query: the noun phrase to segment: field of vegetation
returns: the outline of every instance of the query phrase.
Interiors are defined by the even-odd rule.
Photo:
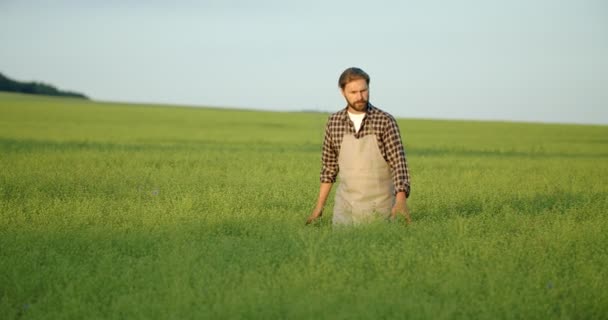
[[[0,317],[4,319],[76,319],[99,318],[146,319],[190,318],[321,319],[604,319],[608,313],[608,183],[608,126],[420,120],[399,119],[413,180],[410,202],[413,224],[380,222],[348,228],[331,227],[332,198],[320,223],[303,225],[314,206],[319,186],[320,150],[327,113],[290,113],[116,104],[0,93]]]

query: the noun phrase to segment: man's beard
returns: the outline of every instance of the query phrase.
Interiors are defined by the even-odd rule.
[[[360,100],[353,103],[348,102],[348,107],[360,112],[362,112],[366,111],[368,103],[368,101],[366,100]]]

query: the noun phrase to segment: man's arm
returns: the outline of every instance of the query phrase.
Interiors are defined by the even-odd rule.
[[[393,207],[391,211],[391,219],[394,219],[396,217],[397,213],[403,214],[406,220],[407,224],[411,224],[411,219],[409,210],[407,206],[406,199],[406,193],[402,191],[403,192],[398,192],[396,195],[395,205]]]
[[[383,139],[388,162],[392,170],[394,187],[396,194],[395,204],[391,211],[393,219],[397,213],[399,213],[404,215],[408,224],[411,223],[411,220],[408,207],[406,203],[410,193],[410,176],[404,149],[402,142],[399,128],[394,118],[391,118],[388,126],[384,133]]]
[[[394,118],[391,118],[383,135],[383,139],[387,160],[391,168],[393,177],[393,181],[395,189],[395,193],[401,192],[405,192],[406,198],[409,197],[410,191],[410,176],[404,148],[402,142],[399,128]]]
[[[331,118],[326,126],[322,150],[322,167],[320,175],[320,180],[321,184],[316,206],[312,213],[307,219],[306,224],[310,223],[322,216],[324,206],[333,184],[335,182],[337,174],[339,170],[337,158],[337,155],[333,146],[330,127],[331,123]]]
[[[318,199],[315,208],[312,213],[308,218],[305,224],[309,224],[317,219],[322,216],[324,206],[333,185],[333,183],[321,183],[320,188]]]

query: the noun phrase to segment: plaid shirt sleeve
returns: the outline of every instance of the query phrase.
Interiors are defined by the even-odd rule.
[[[331,118],[327,122],[325,133],[322,149],[322,167],[320,175],[320,179],[321,183],[334,183],[336,179],[339,170],[338,163],[338,156],[332,140],[332,134],[331,136],[333,122]]]
[[[410,175],[405,154],[405,151],[402,142],[398,125],[394,118],[390,117],[390,121],[388,122],[386,130],[384,130],[383,138],[387,159],[393,173],[393,181],[396,193],[402,191],[406,193],[406,197],[409,197],[410,191]]]

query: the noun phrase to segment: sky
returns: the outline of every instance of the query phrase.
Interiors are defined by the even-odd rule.
[[[345,68],[356,66],[370,74],[370,102],[399,118],[459,119],[600,124],[608,124],[608,0],[551,0],[371,1],[205,0],[197,1],[71,0],[0,0],[0,72],[18,81],[41,81],[65,90],[81,92],[95,100],[145,103],[246,108],[283,111],[315,110],[336,111],[346,106],[337,85],[338,77]]]

